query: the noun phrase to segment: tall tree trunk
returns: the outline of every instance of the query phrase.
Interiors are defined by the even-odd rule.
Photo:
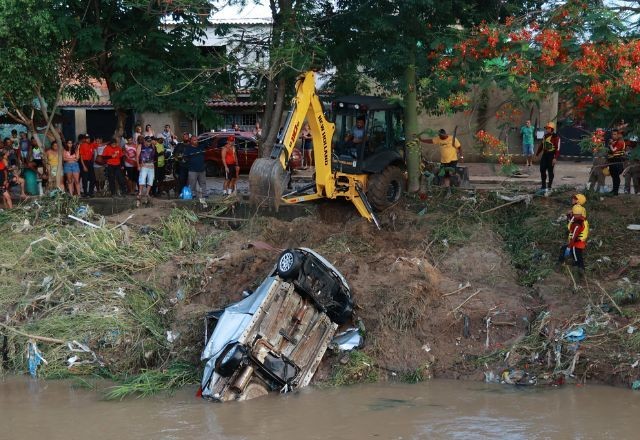
[[[420,143],[417,136],[417,100],[416,79],[415,52],[412,51],[406,68],[404,74],[404,79],[406,88],[404,96],[404,115],[406,146],[406,158],[408,174],[408,192],[415,192],[419,190],[420,182],[420,170],[421,152]]]
[[[269,138],[272,127],[271,121],[273,114],[275,102],[275,79],[270,77],[267,81],[266,97],[265,102],[265,112],[262,121],[262,125],[263,133],[261,143],[261,152],[260,150],[261,157],[266,157],[269,155],[271,147],[267,149],[265,146],[265,139]]]
[[[61,86],[58,91],[53,109],[49,110],[46,102],[39,89],[36,90],[36,94],[41,112],[47,123],[44,134],[46,136],[51,133],[58,145],[58,162],[56,176],[56,186],[59,188],[63,188],[63,150],[64,145],[61,138],[60,134],[57,129],[52,129],[52,124],[63,88],[63,86]],[[39,147],[40,145],[44,153],[44,146],[40,144],[39,138],[36,136]],[[44,161],[48,164],[48,159],[46,154],[43,154]]]
[[[113,137],[119,140],[122,135],[124,134],[127,115],[126,110],[120,108],[115,109],[117,117],[117,122],[115,130]]]
[[[275,100],[275,104],[272,116],[269,122],[270,129],[264,141],[263,150],[269,153],[275,143],[278,132],[280,128],[280,123],[284,106],[286,82],[284,78],[279,77]]]

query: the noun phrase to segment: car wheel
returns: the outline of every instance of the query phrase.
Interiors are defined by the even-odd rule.
[[[367,196],[372,207],[377,211],[381,211],[389,207],[400,199],[404,186],[404,176],[403,172],[399,167],[393,166],[389,166],[380,173],[370,175],[367,192]]]
[[[280,256],[278,260],[277,267],[277,272],[280,277],[284,279],[290,279],[294,278],[297,274],[301,266],[301,257],[298,252],[291,250],[285,250]]]

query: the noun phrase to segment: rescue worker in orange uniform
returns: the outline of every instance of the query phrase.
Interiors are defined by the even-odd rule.
[[[586,203],[586,197],[582,194],[575,194],[572,199],[573,206],[571,212],[567,214],[567,218],[568,240],[567,244],[562,247],[561,254],[559,258],[559,263],[563,263],[567,257],[571,257],[574,266],[578,267],[581,274],[584,274],[585,267],[584,264],[584,253],[589,231],[589,227],[586,210],[583,205]]]

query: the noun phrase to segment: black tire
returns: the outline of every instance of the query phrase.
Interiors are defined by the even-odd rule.
[[[404,172],[398,166],[388,166],[380,173],[370,175],[368,183],[367,194],[369,202],[374,210],[381,211],[387,208],[399,200],[402,194],[405,184]]]
[[[301,257],[298,252],[291,250],[285,250],[278,258],[277,268],[277,272],[280,277],[286,280],[292,279],[296,277],[300,269],[302,261]]]

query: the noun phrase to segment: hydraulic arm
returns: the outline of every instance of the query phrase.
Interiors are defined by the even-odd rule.
[[[333,199],[340,197],[346,198],[354,204],[360,215],[379,226],[378,222],[365,196],[368,174],[350,174],[332,171],[332,141],[335,129],[334,124],[325,118],[321,102],[316,93],[314,72],[310,71],[299,77],[296,83],[296,94],[292,101],[292,108],[286,120],[279,142],[274,146],[270,158],[257,159],[252,166],[249,177],[251,203],[259,205],[263,204],[277,208],[280,203],[292,204],[324,198]],[[314,181],[306,186],[284,194],[288,182],[287,167],[305,119],[309,124],[312,136],[315,171]]]

